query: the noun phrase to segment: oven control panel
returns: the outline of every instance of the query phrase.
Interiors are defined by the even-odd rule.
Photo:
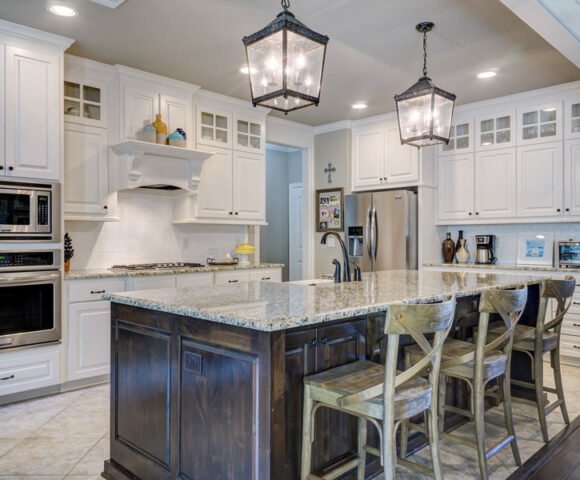
[[[55,265],[55,252],[51,251],[46,251],[42,252],[0,252],[0,270],[8,268],[12,269],[16,267],[49,267]]]

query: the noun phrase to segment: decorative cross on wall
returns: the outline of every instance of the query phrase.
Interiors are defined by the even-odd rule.
[[[324,173],[327,173],[328,175],[328,183],[332,183],[332,179],[331,175],[336,172],[336,167],[331,164],[333,163],[329,163],[328,165],[329,166],[324,169]]]

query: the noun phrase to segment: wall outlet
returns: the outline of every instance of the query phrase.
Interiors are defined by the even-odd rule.
[[[190,243],[189,238],[185,237],[182,240],[182,247],[185,251],[186,250],[190,248]]]

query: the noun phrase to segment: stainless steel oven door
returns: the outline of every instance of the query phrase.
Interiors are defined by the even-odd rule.
[[[0,233],[5,234],[27,234],[36,233],[37,217],[37,211],[36,190],[0,188]]]
[[[7,273],[0,275],[0,350],[15,347],[59,341],[61,337],[61,274],[59,270],[46,270],[42,271]]]

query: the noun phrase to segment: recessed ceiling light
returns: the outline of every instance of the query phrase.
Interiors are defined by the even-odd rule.
[[[352,108],[355,109],[365,109],[369,106],[365,103],[360,102],[352,105]]]
[[[484,71],[477,74],[477,77],[481,79],[485,79],[495,77],[497,74],[497,72],[491,71]]]
[[[58,16],[69,17],[74,17],[79,13],[75,9],[66,5],[60,4],[49,4],[47,8],[49,12],[53,14]]]
[[[253,68],[250,69],[247,65],[240,67],[239,71],[244,74],[248,74],[251,72],[252,74],[256,73],[255,69]]]

